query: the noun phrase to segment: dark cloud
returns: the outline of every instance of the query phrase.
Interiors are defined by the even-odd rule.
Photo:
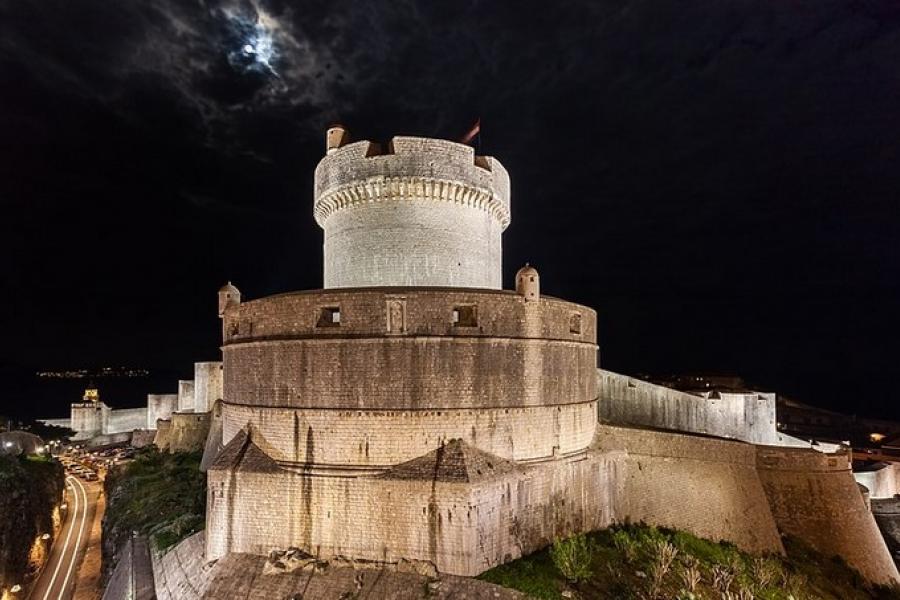
[[[223,2],[175,1],[81,3],[59,0],[0,2],[0,200],[10,207],[0,225],[5,311],[1,327],[11,342],[1,359],[21,364],[82,364],[121,360],[173,368],[216,353],[218,326],[210,309],[214,290],[226,277],[235,280],[249,296],[320,285],[321,237],[310,215],[312,170],[321,153],[321,132],[331,120],[345,121],[358,136],[383,140],[396,132],[457,138],[480,116],[483,124],[480,150],[500,157],[513,176],[513,222],[504,239],[507,279],[525,259],[541,267],[546,290],[599,308],[603,364],[620,370],[727,370],[813,402],[871,412],[897,411],[884,401],[896,354],[899,214],[897,208],[900,80],[900,9],[885,0],[796,2],[613,0],[601,2]]]

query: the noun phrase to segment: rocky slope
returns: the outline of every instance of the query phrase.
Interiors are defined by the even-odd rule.
[[[8,589],[17,584],[24,586],[39,567],[51,544],[53,532],[53,513],[62,496],[64,481],[64,473],[61,464],[46,459],[0,456],[0,591]],[[44,533],[50,533],[51,539],[39,540]]]

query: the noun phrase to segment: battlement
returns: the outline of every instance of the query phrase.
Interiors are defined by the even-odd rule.
[[[489,211],[506,227],[510,221],[510,194],[509,175],[499,161],[490,156],[476,156],[471,146],[446,140],[396,135],[386,146],[365,140],[339,147],[324,157],[317,167],[315,175],[315,216],[320,227],[335,210],[359,203],[388,200],[392,198],[417,197],[455,202]]]
[[[324,287],[407,286],[438,286],[501,289],[501,234],[511,221],[509,175],[499,161],[489,156],[477,156],[471,146],[445,140],[397,135],[385,147],[367,140],[345,144],[346,131],[335,127],[328,133],[328,151],[316,168],[313,211],[316,221],[325,231]]]

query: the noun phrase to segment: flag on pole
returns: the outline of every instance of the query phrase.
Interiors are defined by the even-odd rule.
[[[470,143],[480,132],[480,118],[478,118],[472,127],[460,141],[464,144]]]

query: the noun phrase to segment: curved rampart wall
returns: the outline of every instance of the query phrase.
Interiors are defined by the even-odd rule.
[[[321,291],[280,295],[241,304],[225,314],[225,401],[236,404],[308,408],[395,409],[492,408],[584,403],[596,399],[596,314],[591,308],[546,297],[532,303],[513,293],[471,290],[378,288],[347,291]],[[322,319],[339,310],[339,325]],[[463,322],[454,324],[454,312]]]
[[[749,552],[784,552],[760,479],[756,472],[756,457],[754,447],[745,443],[664,432],[599,425],[594,449],[620,453],[616,481],[620,487],[615,515],[618,522],[639,522],[686,531],[710,540],[726,540]]]
[[[523,407],[503,409],[479,409],[423,410],[419,411],[292,409],[223,404],[222,437],[225,444],[250,422],[265,441],[264,451],[278,462],[303,463],[340,468],[382,468],[412,459],[433,450],[449,440],[458,438],[486,452],[517,461],[541,460],[582,451],[591,443],[596,425],[596,402],[549,407]]]
[[[773,515],[781,533],[799,538],[824,554],[839,556],[873,582],[888,583],[900,581],[900,576],[871,513],[867,508],[862,495],[851,472],[848,454],[824,454],[813,450],[766,447],[757,447],[758,472],[770,504]]]
[[[475,157],[473,147],[444,140],[400,136],[393,138],[388,153],[381,153],[377,145],[364,141],[347,145],[325,156],[316,168],[314,215],[324,230],[324,288],[387,285],[436,285],[500,289],[501,285],[501,234],[509,222],[509,177],[502,165],[491,157]]]
[[[599,412],[601,421],[616,425],[627,425],[703,434],[729,438],[760,444],[778,444],[774,395],[764,394],[727,394],[720,398],[705,398],[657,385],[598,368]]]

